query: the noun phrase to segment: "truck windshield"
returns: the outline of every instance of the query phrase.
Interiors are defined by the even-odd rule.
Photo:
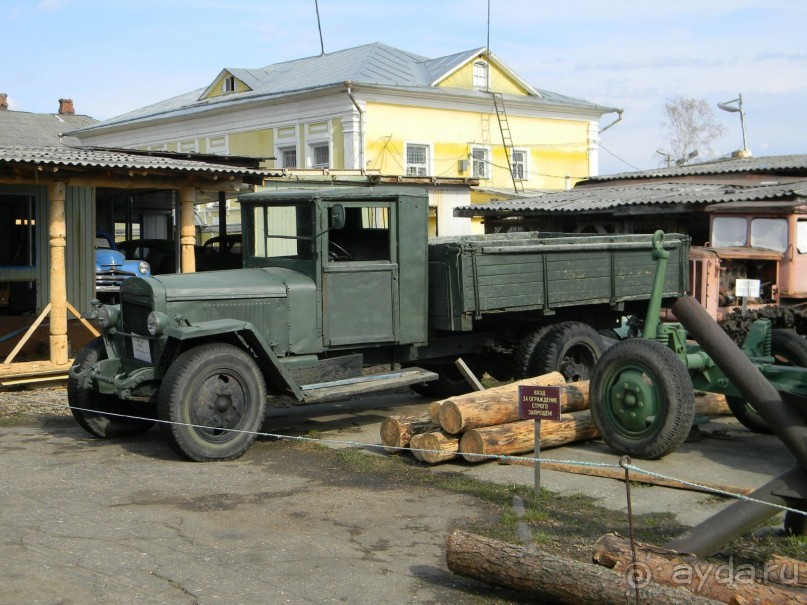
[[[746,246],[747,236],[747,220],[743,217],[715,217],[712,224],[711,245],[717,247]]]
[[[251,246],[249,256],[265,258],[311,259],[313,254],[313,238],[312,205],[290,204],[288,205],[254,206],[253,211]]]
[[[751,223],[751,246],[754,247],[768,249],[780,252],[784,252],[787,247],[787,220],[775,218],[754,218]]]

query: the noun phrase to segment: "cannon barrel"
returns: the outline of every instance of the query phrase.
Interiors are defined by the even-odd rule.
[[[693,297],[678,298],[672,309],[675,316],[727,377],[767,423],[796,458],[799,465],[754,491],[751,496],[764,502],[793,506],[804,502],[807,491],[807,428],[802,417],[783,399],[781,395]],[[705,556],[715,553],[724,545],[774,514],[776,510],[763,504],[746,501],[738,501],[665,545],[669,549]]]
[[[683,297],[678,299],[671,309],[690,335],[696,341],[759,414],[795,457],[801,467],[807,470],[807,428],[801,415],[789,404],[783,400],[782,396],[695,299],[691,297]]]

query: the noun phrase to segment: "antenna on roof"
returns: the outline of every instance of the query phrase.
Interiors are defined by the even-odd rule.
[[[321,23],[318,7],[318,0],[315,0],[315,6],[317,18],[319,34],[321,47],[321,56],[325,54],[324,47],[322,32]]]
[[[490,54],[490,12],[491,0],[488,0],[487,5],[487,34],[486,45],[487,53]]]

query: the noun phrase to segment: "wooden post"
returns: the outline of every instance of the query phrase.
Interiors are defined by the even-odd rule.
[[[180,190],[180,220],[181,272],[186,273],[195,272],[195,248],[196,240],[194,214],[196,195],[196,190],[192,187],[182,187]]]
[[[67,331],[67,308],[65,258],[66,235],[65,210],[66,187],[64,182],[58,182],[48,186],[49,210],[50,281],[50,361],[54,364],[66,364],[68,360]]]

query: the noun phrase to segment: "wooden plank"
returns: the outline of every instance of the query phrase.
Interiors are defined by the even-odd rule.
[[[49,302],[39,316],[24,335],[4,361],[4,365],[8,365],[12,363],[13,360],[42,322],[49,313],[51,309],[51,305]]]

